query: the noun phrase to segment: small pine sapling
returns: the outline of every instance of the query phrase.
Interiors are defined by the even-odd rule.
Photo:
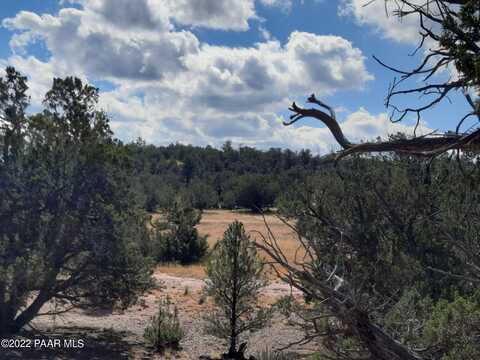
[[[176,350],[179,349],[180,342],[184,336],[184,331],[181,326],[178,317],[178,311],[176,307],[172,308],[171,300],[168,297],[161,300],[159,304],[159,308],[157,314],[151,317],[150,322],[144,330],[144,338],[147,346],[151,347],[157,352],[162,352],[168,348]]]
[[[265,326],[270,316],[270,311],[265,309],[258,309],[257,300],[260,289],[266,285],[266,281],[263,271],[263,264],[257,253],[254,242],[246,234],[242,223],[235,221],[227,229],[222,240],[217,243],[207,263],[207,281],[206,292],[214,298],[215,309],[206,316],[207,330],[210,334],[229,340],[229,350],[227,356],[232,359],[242,359],[245,346],[238,347],[239,336],[247,332],[257,330]]]

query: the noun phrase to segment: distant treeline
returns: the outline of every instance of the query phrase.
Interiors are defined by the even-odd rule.
[[[264,208],[275,206],[275,202],[280,192],[304,179],[319,168],[320,160],[318,156],[313,156],[309,150],[303,150],[296,152],[274,148],[264,151],[249,147],[232,148],[231,142],[227,142],[219,149],[208,146],[204,147],[176,144],[165,146],[146,145],[141,139],[125,146],[133,161],[137,187],[136,191],[147,210],[151,211],[170,206],[175,196],[181,196],[191,202],[192,206],[199,209],[216,208],[248,208],[254,211]]]

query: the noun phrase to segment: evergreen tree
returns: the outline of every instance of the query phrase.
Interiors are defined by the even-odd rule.
[[[268,176],[245,175],[237,178],[231,186],[231,190],[226,192],[227,205],[229,201],[231,207],[237,206],[248,209],[253,212],[257,213],[273,205],[277,192],[275,180],[268,177]]]
[[[317,337],[322,344],[321,350],[327,358],[356,360],[370,358],[387,360],[424,359],[476,359],[480,348],[476,339],[480,331],[475,325],[479,312],[478,285],[480,281],[480,244],[477,237],[480,232],[480,188],[477,180],[480,175],[478,160],[440,158],[426,169],[423,161],[407,155],[346,159],[335,167],[327,167],[303,186],[292,187],[280,209],[288,218],[293,219],[304,257],[289,263],[273,245],[261,244],[291,284],[302,291],[309,303],[304,308],[301,303],[292,308],[303,319],[308,319],[303,324],[307,341]]]
[[[266,283],[263,273],[263,265],[256,251],[255,244],[246,234],[242,223],[236,221],[230,225],[224,234],[223,239],[216,244],[207,264],[207,274],[208,278],[206,292],[213,296],[217,309],[206,318],[209,332],[215,335],[229,340],[229,346],[228,357],[235,359],[242,359],[244,347],[238,348],[238,341],[241,334],[261,328],[268,319],[268,311],[263,310],[255,311],[256,301],[260,290]]]
[[[75,78],[55,79],[44,101],[46,109],[43,113],[27,117],[25,110],[28,104],[26,79],[12,68],[7,68],[7,77],[0,79],[0,110],[3,121],[0,130],[0,250],[0,334],[16,333],[32,320],[46,302],[54,299],[82,306],[107,306],[120,302],[127,307],[150,283],[150,262],[141,248],[141,240],[146,236],[144,216],[136,208],[127,170],[128,165],[121,146],[113,140],[105,114],[96,110],[98,91]]]
[[[208,248],[207,237],[198,235],[198,230],[194,227],[201,221],[201,212],[190,207],[183,198],[177,197],[169,208],[166,209],[164,219],[156,222],[155,229],[156,257],[158,261],[171,262],[179,262],[183,264],[193,263],[200,260],[205,254]]]

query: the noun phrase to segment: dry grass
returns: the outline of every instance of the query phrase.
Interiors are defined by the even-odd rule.
[[[216,242],[222,238],[225,231],[231,222],[237,220],[243,223],[247,232],[251,237],[257,241],[261,241],[261,237],[258,233],[266,234],[267,230],[265,224],[264,219],[261,215],[249,213],[224,210],[208,210],[203,213],[201,223],[196,227],[201,235],[208,235],[209,248],[212,248]],[[299,245],[296,236],[290,228],[274,215],[266,215],[265,219],[278,242],[279,245],[289,261],[293,261]],[[158,271],[174,276],[184,277],[205,278],[205,270],[203,265],[191,265],[187,266],[173,265],[158,266]]]
[[[156,272],[164,273],[172,276],[181,277],[189,277],[193,278],[202,279],[206,277],[205,269],[203,265],[197,265],[199,264],[191,265],[185,265],[167,264],[165,265],[161,265],[156,267]]]

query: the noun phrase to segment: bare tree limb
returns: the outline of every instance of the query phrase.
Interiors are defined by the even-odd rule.
[[[308,103],[313,103],[329,110],[328,114],[319,109],[312,108],[306,109],[300,107],[294,102],[289,109],[295,113],[289,117],[292,121],[283,123],[287,126],[291,125],[301,119],[307,117],[315,118],[327,126],[341,147],[344,148],[331,160],[337,160],[351,154],[362,153],[368,153],[391,152],[429,157],[433,157],[450,150],[458,150],[476,152],[480,152],[480,128],[468,134],[449,133],[444,135],[430,135],[404,139],[398,139],[386,141],[368,142],[355,144],[348,140],[344,134],[339,124],[331,107],[316,99],[315,95],[312,94],[308,99]]]

